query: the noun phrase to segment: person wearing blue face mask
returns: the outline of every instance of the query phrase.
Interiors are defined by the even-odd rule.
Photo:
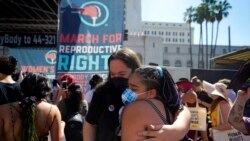
[[[120,124],[119,121],[119,111],[124,104],[123,104],[121,96],[123,92],[128,86],[128,79],[135,70],[141,66],[141,63],[137,53],[132,50],[127,48],[122,48],[124,49],[119,50],[111,55],[108,60],[108,64],[109,72],[107,81],[97,87],[94,93],[87,115],[86,114],[83,130],[83,135],[84,141],[115,141],[120,140],[120,136],[117,134],[117,130]],[[185,120],[188,114],[187,109],[182,112],[182,120],[178,120],[177,124],[178,123],[185,126],[175,126],[177,125],[169,126],[166,127],[177,128],[176,132],[180,133],[182,137],[182,132],[185,132],[189,126],[189,122]],[[171,133],[164,129],[164,135]],[[157,129],[162,132],[163,131],[160,130],[164,128]],[[158,135],[156,136],[160,137],[163,135]],[[165,125],[161,125],[165,127]]]
[[[162,124],[169,125],[173,124],[179,112],[179,110],[183,108],[183,105],[181,105],[181,101],[174,82],[171,76],[165,68],[148,66],[136,69],[134,73],[130,77],[128,83],[129,88],[126,89],[122,94],[122,100],[125,106],[122,113],[122,120],[121,131],[122,141],[127,141],[144,140],[150,137],[137,136],[137,133],[146,129],[149,124]],[[175,136],[179,136],[179,132],[173,133]],[[165,138],[165,140],[173,141],[171,139]],[[187,137],[181,140],[189,140]],[[190,114],[189,119],[190,121]]]
[[[135,69],[141,66],[141,63],[137,54],[132,49],[125,48],[113,53],[109,58],[108,61],[109,73],[107,81],[101,85],[97,87],[95,91],[90,105],[89,110],[86,116],[84,125],[83,132],[84,141],[113,141],[116,136],[116,129],[119,125],[118,113],[120,109],[123,105],[121,98],[121,94],[127,87],[129,77]]]

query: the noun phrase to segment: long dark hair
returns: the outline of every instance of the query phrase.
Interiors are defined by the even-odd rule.
[[[165,107],[169,109],[172,115],[175,115],[178,110],[179,110],[180,106],[180,98],[175,85],[174,81],[169,73],[165,68],[149,66],[145,66],[147,67],[142,67],[135,70],[134,74],[138,75],[141,79],[142,77],[142,83],[146,85],[147,89],[147,90],[156,89],[158,93],[157,94],[157,98],[162,101]]]
[[[108,61],[109,73],[110,71],[110,62],[113,60],[120,60],[124,63],[125,63],[128,68],[132,68],[131,69],[133,73],[135,69],[140,67],[141,66],[141,62],[139,57],[137,53],[134,51],[128,48],[125,48],[121,49],[115,52],[109,57]],[[110,73],[108,76],[108,81],[110,78]]]
[[[95,74],[95,76],[94,74],[89,82],[90,86],[91,86],[91,89],[95,88],[97,85],[103,81],[103,78],[97,74]]]
[[[82,93],[82,89],[80,85],[81,84],[74,83],[70,85],[69,84],[68,91],[69,92],[71,93],[69,97],[66,99],[65,100],[65,101],[67,105],[67,110],[68,108],[71,113],[79,112],[81,107],[80,108],[81,104],[81,103],[83,99]]]
[[[21,136],[21,141],[34,141],[37,139],[35,127],[36,109],[36,102],[39,101],[40,101],[46,97],[50,92],[50,90],[51,90],[49,85],[48,80],[45,75],[33,73],[29,73],[20,84],[21,88],[21,92],[23,93],[24,97],[24,98],[19,104],[19,106],[23,109],[22,112],[21,116],[22,118],[22,126],[23,128]]]

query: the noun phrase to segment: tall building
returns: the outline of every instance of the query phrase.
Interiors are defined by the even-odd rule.
[[[189,46],[191,45],[187,44],[169,44],[163,43],[161,37],[155,37],[144,35],[140,36],[130,35],[128,39],[129,40],[124,43],[125,47],[127,47],[131,48],[140,54],[143,64],[155,63],[156,64],[164,66],[173,67],[182,67],[182,68],[186,67],[191,68],[191,56]],[[192,44],[192,68],[205,68],[205,49],[203,49],[203,58],[204,62],[202,62],[202,56],[200,52],[199,54],[199,45],[195,44]],[[217,45],[217,48],[215,56],[219,56],[230,52],[229,46],[225,45]],[[250,46],[231,46],[231,51],[236,51],[247,48],[250,48]],[[209,44],[209,49],[208,56],[210,56],[210,46]]]
[[[142,30],[143,30],[145,35],[148,36],[161,37],[163,43],[168,44],[190,44],[190,41],[192,45],[193,43],[193,36],[194,30],[191,26],[191,34],[190,32],[190,28],[189,24],[183,23],[178,23],[160,22],[148,22],[144,21],[143,23],[142,21]]]
[[[125,27],[129,33],[128,40],[124,42],[124,46],[131,48],[138,52],[140,54],[143,64],[155,63],[156,64],[171,67],[186,67],[191,68],[191,63],[193,68],[205,68],[206,64],[206,59],[205,44],[203,50],[203,56],[200,49],[198,44],[194,44],[194,29],[195,28],[191,27],[191,34],[189,24],[185,23],[161,22],[141,21],[141,0],[126,0],[125,15]],[[217,45],[217,48],[215,56],[219,56],[227,53],[231,51],[235,51],[240,50],[246,48],[250,48],[249,46],[232,46],[230,50],[227,45]],[[192,63],[191,62],[191,57],[190,42],[192,49]],[[210,56],[210,44],[209,49],[208,56]],[[207,62],[210,63],[210,61]]]
[[[142,33],[141,26],[141,0],[125,0],[125,29],[127,29],[129,33],[130,34],[134,35],[138,34],[137,35]]]

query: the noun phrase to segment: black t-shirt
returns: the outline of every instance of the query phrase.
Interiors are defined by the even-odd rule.
[[[97,128],[96,141],[113,141],[116,136],[117,129],[119,125],[119,111],[123,104],[121,99],[121,95],[124,90],[115,90],[115,88],[107,82],[101,86],[97,88],[93,95],[93,96],[88,112],[86,116],[86,121],[91,124],[96,125],[97,125]]]
[[[13,84],[8,83],[4,83],[0,82],[0,105],[13,102],[20,101],[22,99],[21,92],[20,84],[18,83],[11,83]]]

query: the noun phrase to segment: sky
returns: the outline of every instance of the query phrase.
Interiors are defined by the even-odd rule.
[[[219,26],[219,33],[218,38],[217,45],[228,45],[229,41],[228,36],[228,28],[230,25],[231,41],[231,45],[242,46],[246,45],[250,47],[250,7],[249,9],[250,4],[250,0],[228,0],[228,1],[232,7],[229,11],[228,17],[222,20]],[[195,7],[199,5],[202,0],[141,0],[142,7],[142,21],[169,22],[184,23],[184,14],[187,8],[191,6]],[[192,23],[192,27],[194,27],[194,43],[197,44],[199,43],[200,30],[200,26],[196,23]],[[209,31],[211,31],[211,23],[209,26]],[[216,22],[213,27],[216,28]],[[203,39],[204,44],[206,39]],[[214,34],[215,32],[217,30],[214,30]],[[209,42],[210,44],[210,37]]]

